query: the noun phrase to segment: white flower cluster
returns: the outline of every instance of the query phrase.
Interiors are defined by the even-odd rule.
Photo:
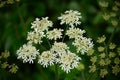
[[[83,35],[85,32],[85,30],[81,30],[81,29],[74,27],[80,24],[81,15],[82,14],[77,11],[69,10],[71,11],[67,11],[59,17],[57,18],[62,21],[61,22],[60,24],[68,24],[70,26],[68,30],[67,31],[67,27],[65,31],[63,32],[65,32],[62,36],[63,30],[64,29],[60,29],[54,28],[53,30],[49,30],[49,27],[52,27],[53,24],[52,21],[48,20],[48,17],[42,18],[43,19],[36,18],[34,22],[30,23],[32,24],[31,29],[33,29],[33,31],[28,32],[27,38],[28,42],[27,44],[23,45],[23,47],[19,47],[21,48],[17,51],[18,59],[20,58],[24,60],[22,61],[25,62],[33,63],[33,61],[38,55],[38,63],[42,65],[44,66],[42,67],[47,67],[55,64],[59,64],[62,70],[63,70],[67,73],[70,72],[71,69],[77,68],[79,63],[80,63],[81,58],[71,51],[70,50],[69,46],[64,42],[63,42],[66,36],[70,37],[68,38],[70,39],[74,39],[74,42],[73,40],[72,45],[76,47],[76,53],[80,52],[82,54],[86,53],[89,49],[93,47],[93,44],[90,38],[83,37]],[[39,54],[38,50],[32,45],[35,44],[41,44],[44,37],[46,37],[47,41],[52,40],[52,45],[50,41],[49,44],[50,50],[43,51],[43,52]],[[62,37],[62,41],[60,41],[61,39]]]
[[[33,63],[33,60],[37,58],[35,57],[40,53],[38,51],[40,50],[38,50],[33,46],[31,45],[33,44],[25,44],[21,47],[19,48],[21,49],[17,50],[18,59],[21,59],[19,58],[23,59],[23,63],[27,62],[32,63]]]
[[[23,59],[24,64],[26,62],[33,63],[33,60],[37,58],[35,57],[37,57],[39,53],[37,49],[32,45],[33,43],[37,44],[38,42],[40,44],[42,42],[42,38],[45,37],[45,32],[43,31],[48,30],[49,27],[52,27],[53,23],[47,19],[49,18],[47,17],[43,18],[41,20],[38,18],[37,17],[33,23],[30,24],[32,24],[31,29],[35,29],[32,31],[28,32],[27,38],[28,42],[28,43],[23,45],[23,47],[20,47],[19,50],[17,50],[18,59],[21,59],[19,58]]]
[[[47,19],[49,18],[47,17],[43,18],[41,20],[38,18],[37,17],[33,23],[30,24],[32,24],[31,28],[32,28],[36,31],[40,32],[41,31],[48,30],[48,27],[52,27],[53,23]]]
[[[81,59],[81,58],[76,55],[76,54],[69,51],[67,51],[67,53],[61,55],[58,60],[60,60],[58,62],[60,63],[60,67],[65,71],[66,71],[66,73],[70,72],[71,69],[79,67],[78,66],[78,64]]]
[[[45,52],[41,52],[43,53],[37,57],[39,57],[38,62],[40,64],[44,66],[42,67],[47,67],[49,65],[53,65],[55,61],[55,54],[54,54],[50,51],[43,51]]]
[[[27,39],[29,42],[30,43],[35,43],[35,44],[39,43],[39,44],[43,41],[41,39],[45,36],[44,33],[45,32],[41,32],[31,31],[32,32],[28,32]]]
[[[60,55],[65,54],[68,49],[69,51],[69,47],[65,44],[67,43],[59,42],[55,42],[52,46],[51,51],[55,53],[57,54],[55,55]]]
[[[72,27],[74,27],[75,24],[76,26],[82,23],[78,20],[81,18],[82,18],[81,15],[81,13],[77,11],[69,10],[70,11],[66,11],[63,15],[62,13],[60,17],[57,18],[62,21],[61,22],[60,24],[65,24],[63,23],[70,25]]]
[[[85,30],[82,30],[78,28],[69,28],[69,30],[67,30],[66,35],[68,35],[70,39],[71,38],[77,38],[83,35],[84,32],[85,34]]]
[[[56,29],[56,28],[52,30],[47,32],[47,38],[53,40],[51,39],[56,40],[57,40],[58,37],[59,39],[62,38],[62,31],[64,30],[60,29]]]
[[[83,54],[93,47],[93,41],[92,43],[90,38],[87,38],[82,36],[76,39],[75,40],[73,43],[73,45],[77,48],[77,52],[81,52],[81,54]]]

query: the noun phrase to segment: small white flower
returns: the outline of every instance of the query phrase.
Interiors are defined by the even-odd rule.
[[[52,41],[52,39],[57,40],[58,37],[59,39],[62,38],[62,31],[64,30],[60,29],[54,29],[52,30],[47,32],[47,38],[51,39]]]
[[[40,31],[48,30],[48,27],[52,27],[53,24],[51,20],[50,22],[48,19],[48,17],[44,17],[46,18],[42,18],[41,20],[38,18],[37,17],[33,23],[30,24],[32,24],[31,28],[35,29],[34,30],[39,32]]]
[[[38,58],[38,63],[42,65],[44,66],[42,67],[48,67],[49,64],[50,66],[53,65],[56,57],[54,56],[56,55],[49,51],[45,51],[43,52],[42,53],[42,54],[38,56],[39,60]]]
[[[68,35],[70,39],[71,38],[77,38],[83,35],[84,32],[85,34],[85,30],[82,30],[78,28],[69,28],[69,30],[67,30],[66,35]]]
[[[70,48],[65,44],[67,43],[59,42],[55,42],[54,45],[52,45],[51,51],[55,53],[57,54],[55,55],[60,55],[64,53],[66,53],[66,51]]]
[[[81,58],[76,55],[76,54],[69,51],[67,51],[67,53],[61,55],[59,59],[58,58],[60,65],[60,66],[62,69],[63,70],[67,73],[70,72],[71,69],[79,67],[78,66],[78,64],[81,59]]]
[[[33,60],[37,58],[35,57],[39,54],[38,50],[35,50],[37,49],[33,46],[31,45],[33,44],[24,44],[23,46],[18,49],[20,50],[17,50],[17,53],[18,57],[16,58],[21,59],[19,58],[23,59],[23,63],[30,62],[28,63],[33,63]]]
[[[34,32],[28,32],[27,39],[29,42],[30,43],[37,43],[35,44],[40,43],[42,42],[41,37],[42,39],[45,35],[44,36],[44,32],[38,32],[32,31]]]
[[[74,27],[74,23],[76,26],[82,23],[78,20],[81,18],[81,13],[77,11],[76,11],[71,10],[67,11],[59,17],[57,18],[62,21],[61,22],[60,24],[65,24],[63,23],[70,25],[72,27]]]
[[[93,43],[90,38],[82,37],[83,36],[80,37],[74,40],[76,41],[74,43],[73,41],[73,45],[77,48],[77,52],[81,52],[81,54],[83,54],[93,47]]]

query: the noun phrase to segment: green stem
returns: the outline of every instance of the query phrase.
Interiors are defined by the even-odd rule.
[[[26,35],[26,25],[24,21],[24,19],[19,8],[19,4],[15,5],[17,6],[18,15],[20,19],[22,26],[23,30],[23,34]]]
[[[111,35],[109,39],[107,45],[104,41],[105,50],[107,57],[108,55],[108,49],[109,45],[112,40],[116,30],[116,28],[114,28],[114,30]]]
[[[68,25],[65,29],[65,32],[63,36],[62,41],[63,42],[65,38],[67,29],[68,29]]]
[[[82,71],[81,74],[83,80],[87,80],[85,78],[84,71]]]
[[[58,68],[58,64],[55,64],[55,80],[59,80],[59,75]]]
[[[21,22],[23,26],[24,28],[25,26],[25,25],[23,17],[19,8],[19,4],[17,4],[17,8],[19,17]]]
[[[108,48],[107,50],[108,46],[104,41],[105,51],[105,52],[108,57]]]
[[[91,79],[95,73],[91,73],[87,80],[91,80]]]
[[[115,33],[117,27],[115,28],[114,29],[114,30],[111,35],[109,41],[108,39],[107,47],[109,45],[112,40]]]
[[[45,37],[50,48],[51,48],[51,46],[50,42],[47,37]]]

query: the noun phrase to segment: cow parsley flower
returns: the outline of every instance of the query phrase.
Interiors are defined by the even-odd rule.
[[[56,28],[52,30],[47,32],[47,38],[52,39],[50,40],[54,39],[52,40],[57,40],[58,37],[59,39],[62,38],[62,31],[64,30],[60,29],[56,29]]]
[[[45,52],[41,52],[43,53],[37,57],[40,59],[38,59],[38,63],[42,65],[44,66],[42,67],[47,67],[49,64],[50,66],[54,64],[56,56],[55,58],[55,54],[51,53],[53,52],[48,51],[44,51]]]
[[[98,50],[100,52],[102,52],[106,49],[104,47],[100,46],[99,45]]]
[[[13,64],[9,66],[10,70],[8,71],[14,74],[18,71],[18,66],[14,64]]]
[[[55,42],[52,46],[51,51],[55,53],[57,54],[55,55],[60,55],[64,53],[66,53],[66,51],[70,48],[65,44],[67,43],[59,42]]]
[[[109,52],[109,58],[114,58],[116,55],[114,52]]]
[[[68,11],[67,11],[59,17],[57,18],[62,21],[61,22],[60,24],[65,24],[63,23],[70,25],[68,26],[74,27],[75,24],[76,26],[81,24],[82,23],[79,21],[81,17],[82,19],[81,14],[81,13],[77,11],[70,10]]]
[[[90,69],[89,72],[93,72],[92,73],[96,71],[97,69],[96,70],[96,65],[92,64],[94,65],[89,66]]]
[[[31,28],[35,29],[34,30],[39,32],[40,31],[48,30],[48,27],[52,27],[53,24],[52,21],[48,20],[48,17],[44,17],[46,18],[42,18],[41,20],[38,18],[37,17],[33,23],[30,24],[32,24]]]
[[[91,60],[92,64],[95,64],[97,62],[97,58],[98,57],[94,56],[92,58],[91,56],[90,62]]]
[[[103,37],[98,37],[97,42],[99,43],[103,43],[106,39],[105,35],[101,36]]]
[[[77,48],[77,52],[81,52],[81,54],[84,54],[85,52],[89,52],[87,51],[93,47],[93,43],[90,38],[82,37],[83,36],[80,37],[76,39],[75,40],[73,43],[73,45]]]
[[[79,61],[82,59],[76,55],[76,54],[69,51],[67,51],[67,53],[61,55],[59,59],[60,66],[62,69],[63,70],[67,73],[70,72],[71,69],[76,68],[78,67]]]
[[[82,30],[78,28],[69,28],[69,30],[67,30],[66,35],[68,35],[70,39],[71,38],[78,38],[80,35],[81,37],[84,32],[85,34],[85,30]]]
[[[33,63],[33,60],[37,58],[36,57],[39,53],[37,49],[33,46],[31,45],[33,44],[24,44],[23,46],[18,49],[20,50],[17,50],[17,53],[18,57],[16,58],[21,59],[19,58],[23,59],[23,63],[30,62],[28,63]]]
[[[4,53],[3,51],[1,55],[2,57],[7,59],[10,55],[9,51],[5,51]]]
[[[118,65],[114,65],[116,66],[112,66],[112,73],[116,75],[120,72],[120,66]]]
[[[100,71],[100,75],[103,79],[104,77],[104,76],[108,74],[108,73],[107,69],[101,69]]]
[[[37,56],[38,60],[38,63],[42,65],[43,67],[47,67],[56,64],[60,65],[60,66],[66,73],[70,72],[71,69],[77,68],[80,63],[81,58],[74,53],[73,53],[70,51],[68,46],[67,43],[65,43],[63,42],[66,36],[70,37],[68,38],[70,39],[74,39],[74,42],[71,43],[76,47],[76,52],[81,52],[81,54],[84,54],[85,52],[89,52],[89,55],[92,55],[94,51],[93,50],[89,51],[88,50],[92,49],[93,45],[93,43],[90,38],[83,37],[83,35],[85,32],[85,30],[82,30],[78,28],[76,28],[74,27],[81,24],[81,23],[80,19],[82,18],[81,15],[81,13],[77,11],[76,11],[71,10],[67,11],[59,17],[57,18],[62,21],[60,23],[61,25],[66,24],[71,27],[67,30],[67,27],[63,34],[62,36],[62,31],[64,30],[62,29],[53,28],[53,30],[48,29],[53,26],[53,25],[52,21],[48,20],[48,17],[42,18],[41,19],[37,18],[31,24],[31,29],[33,29],[33,31],[28,32],[27,38],[28,42],[29,43],[25,44],[17,50],[18,59],[22,59],[23,61],[23,63],[30,62],[28,63],[33,63]],[[39,46],[40,42],[41,44],[43,39],[47,39],[49,46],[50,44],[50,49],[46,51],[42,51],[41,55],[40,53],[39,55],[39,51],[31,44],[35,43],[35,46]],[[97,59],[98,58],[94,57],[90,60],[95,63],[96,63]],[[57,42],[59,38],[61,41],[61,39],[63,35],[63,37],[62,42]],[[11,69],[12,73],[14,70],[15,69]],[[49,42],[49,40],[54,40],[51,42]],[[96,70],[96,67],[93,69]],[[44,40],[43,42],[45,42]],[[44,45],[43,47],[45,47]],[[44,38],[45,37],[47,38]]]
[[[30,43],[37,43],[35,44],[40,43],[42,42],[41,37],[42,39],[45,35],[44,36],[44,32],[39,32],[31,31],[33,32],[28,32],[27,39],[29,42]]]
[[[109,45],[109,49],[113,50],[114,48],[115,50],[116,46],[114,43],[110,43]]]
[[[5,62],[1,64],[1,68],[7,68],[9,66],[8,62]]]

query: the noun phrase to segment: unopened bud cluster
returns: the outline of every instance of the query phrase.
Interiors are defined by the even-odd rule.
[[[109,21],[112,25],[113,26],[115,27],[119,25],[120,19],[119,13],[120,11],[120,1],[116,0],[109,2],[106,0],[101,0],[103,1],[99,1],[100,8],[101,6],[103,9],[104,14],[103,12],[103,18],[107,21]],[[112,3],[111,4],[111,2],[112,2]]]
[[[21,1],[19,0],[1,0],[3,1],[0,0],[0,7],[2,7],[6,5],[15,3]]]
[[[100,76],[103,78],[109,73],[112,73],[116,75],[117,76],[119,72],[120,74],[120,47],[117,47],[114,43],[110,43],[108,46],[106,43],[106,38],[104,34],[103,36],[98,38],[97,42],[99,46],[98,45],[97,51],[94,51],[94,49],[89,50],[87,54],[90,58],[91,63],[93,63],[88,67],[90,68],[89,71],[91,73],[95,73],[93,72],[98,71]]]
[[[9,70],[9,72],[14,73],[16,73],[18,69],[18,66],[13,63],[14,64],[10,64],[7,62],[9,55],[10,57],[10,53],[7,51],[3,52],[2,52],[0,56],[0,68],[7,70]]]

